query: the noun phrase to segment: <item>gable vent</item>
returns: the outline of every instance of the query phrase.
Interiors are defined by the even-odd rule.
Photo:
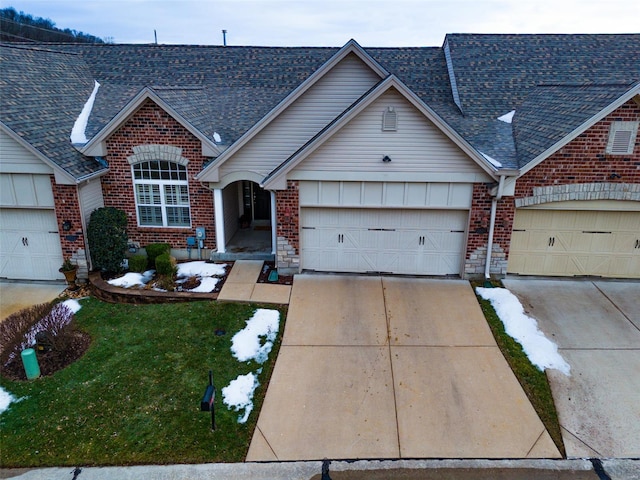
[[[606,151],[608,154],[621,155],[632,154],[634,149],[639,122],[625,122],[619,121],[617,122],[612,122]]]
[[[382,125],[382,131],[397,131],[397,114],[393,106],[389,106],[385,112],[383,112]]]

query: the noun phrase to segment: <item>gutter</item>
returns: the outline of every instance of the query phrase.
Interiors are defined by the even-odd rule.
[[[497,204],[502,197],[504,185],[505,176],[500,174],[498,187],[496,195],[492,199],[490,218],[489,236],[488,237],[487,251],[484,276],[485,274],[485,280],[490,280],[490,268],[494,233]]]

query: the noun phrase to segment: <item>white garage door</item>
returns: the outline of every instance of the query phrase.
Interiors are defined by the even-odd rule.
[[[345,208],[303,208],[301,218],[301,263],[303,269],[340,272],[386,272],[400,274],[442,275],[459,274],[465,245],[468,211],[444,210],[379,209]]]
[[[590,275],[606,277],[640,278],[640,212],[632,211],[578,211],[534,210],[521,209],[516,211],[508,264],[508,273],[560,276]]]
[[[62,279],[63,275],[58,270],[62,262],[62,253],[59,239],[55,211],[46,209],[17,209],[1,208],[0,213],[0,277],[14,279],[47,280]]]

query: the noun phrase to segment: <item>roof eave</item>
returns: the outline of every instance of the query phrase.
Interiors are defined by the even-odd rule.
[[[8,126],[4,122],[0,121],[0,127],[14,140],[44,163],[53,169],[56,180],[57,183],[70,185],[78,183],[78,179],[73,175],[65,170],[54,162],[50,160],[47,156],[15,132]]]

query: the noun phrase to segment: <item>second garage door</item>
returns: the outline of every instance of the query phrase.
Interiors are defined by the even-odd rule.
[[[465,244],[469,211],[457,210],[364,209],[360,208],[303,208],[301,219],[301,261],[302,269],[339,272],[385,272],[399,274],[438,275],[460,274]]]
[[[515,216],[508,267],[508,272],[516,274],[562,276],[591,275],[605,277],[640,278],[640,211],[607,211],[599,210],[585,211],[518,209]]]

